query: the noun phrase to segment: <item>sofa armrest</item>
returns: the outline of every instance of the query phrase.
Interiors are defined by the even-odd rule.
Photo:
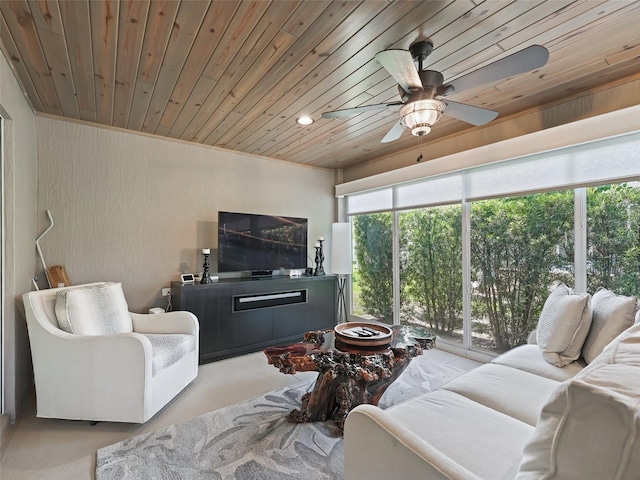
[[[402,478],[417,478],[431,480],[481,480],[477,476],[452,460],[391,417],[388,413],[374,406],[365,404],[357,407],[349,413],[345,425],[344,436],[345,480],[359,480],[365,478],[398,478],[398,473],[402,472]]]
[[[531,331],[527,339],[527,344],[532,344],[537,345],[537,329],[535,329]]]
[[[148,334],[186,334],[197,335],[199,331],[199,326],[198,321],[195,315],[186,311],[175,311],[171,312],[156,314],[142,314],[130,313],[132,319],[134,332]]]

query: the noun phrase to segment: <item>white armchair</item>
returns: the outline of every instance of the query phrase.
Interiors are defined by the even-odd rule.
[[[120,284],[97,283],[78,286],[30,292],[23,295],[31,348],[36,391],[38,417],[97,421],[145,423],[190,383],[197,376],[199,326],[196,317],[188,312],[179,311],[153,315],[128,313],[123,294],[120,307],[124,306],[124,317],[130,316],[131,320],[125,332],[112,334],[86,334],[68,333],[69,327],[59,320],[61,298],[71,298],[82,290],[82,299],[104,286],[117,286],[121,295]],[[74,312],[76,331],[84,330],[95,321],[89,307]],[[105,307],[99,298],[93,311],[97,313]]]

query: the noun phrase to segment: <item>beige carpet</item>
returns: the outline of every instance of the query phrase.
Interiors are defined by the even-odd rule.
[[[182,422],[202,414],[259,396],[269,391],[279,389],[315,378],[315,373],[302,373],[295,376],[283,375],[267,363],[261,352],[200,366],[199,377],[181,394],[152,420],[143,425],[135,425],[115,423],[100,423],[92,427],[88,422],[42,419],[36,418],[33,410],[22,418],[14,428],[12,437],[0,464],[0,479],[5,480],[69,480],[94,479],[96,450],[143,433],[152,432]],[[431,350],[424,353],[436,360],[454,365],[467,370],[475,367],[479,363],[438,350]]]
[[[342,437],[335,432],[335,425],[332,421],[295,424],[287,421],[286,416],[293,409],[301,409],[301,396],[313,389],[314,379],[282,389],[190,419],[186,422],[128,439],[97,451],[97,480],[167,480],[174,479],[197,480],[342,480],[344,475],[344,450]],[[465,372],[460,368],[436,361],[428,356],[420,355],[412,360],[404,372],[389,387],[380,399],[379,406],[384,409],[438,388]]]

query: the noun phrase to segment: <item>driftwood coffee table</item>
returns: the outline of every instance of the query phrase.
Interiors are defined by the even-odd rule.
[[[302,397],[302,409],[291,411],[287,417],[290,422],[297,423],[334,420],[340,432],[342,432],[347,414],[356,406],[362,404],[376,405],[387,388],[405,369],[413,357],[422,354],[423,349],[429,349],[435,346],[436,337],[425,331],[416,332],[415,327],[393,326],[390,344],[385,346],[371,347],[359,347],[346,344],[340,341],[332,330],[307,332],[302,342],[283,347],[275,347],[264,350],[269,362],[285,374],[294,374],[300,371],[320,371],[313,390]]]

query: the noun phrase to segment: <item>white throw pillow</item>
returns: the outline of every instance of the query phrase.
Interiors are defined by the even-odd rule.
[[[132,321],[120,282],[103,284],[62,290],[56,293],[56,300],[55,311],[60,329],[76,335],[106,335],[133,332]]]
[[[582,349],[582,354],[586,362],[590,363],[603,351],[604,347],[612,341],[622,332],[633,325],[638,307],[638,301],[636,297],[620,296],[602,287],[594,293],[592,300],[592,321],[589,332]]]
[[[640,394],[640,325],[634,325],[609,344],[598,358],[573,378],[562,383],[543,406],[533,436],[525,447],[516,480],[563,479],[613,479],[628,480],[637,479],[640,471],[640,418],[638,414]]]
[[[563,367],[578,359],[591,323],[591,310],[590,295],[586,293],[576,294],[561,282],[551,293],[544,304],[537,327],[537,343],[546,361],[558,367]]]

